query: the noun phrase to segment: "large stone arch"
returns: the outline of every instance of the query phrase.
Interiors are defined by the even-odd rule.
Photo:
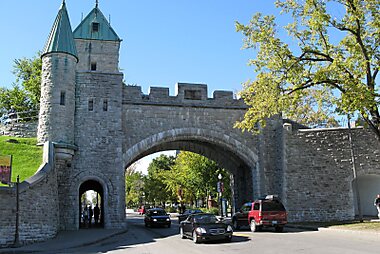
[[[208,129],[192,128],[177,128],[156,133],[142,140],[128,149],[123,156],[124,169],[132,163],[150,154],[161,151],[170,150],[183,150],[197,153],[216,161],[220,166],[229,170],[233,177],[233,208],[237,207],[246,200],[252,199],[259,194],[261,186],[255,186],[252,182],[261,182],[253,179],[259,176],[257,165],[258,159],[258,155],[239,141],[226,134],[222,134],[217,131]]]

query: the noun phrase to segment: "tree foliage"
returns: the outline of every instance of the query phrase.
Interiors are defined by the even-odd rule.
[[[142,199],[144,191],[144,177],[142,173],[138,171],[136,171],[136,162],[126,169],[125,174],[125,185],[126,199],[126,203],[127,207],[137,207],[142,204]]]
[[[165,176],[171,169],[174,164],[175,160],[174,156],[168,156],[161,154],[160,156],[152,160],[148,167],[148,174],[145,179],[144,188],[146,201],[152,204],[156,205],[161,204],[165,204],[166,201],[175,201],[176,199],[175,195],[172,194],[168,189],[165,182],[164,183]]]
[[[148,175],[143,178],[143,189],[145,196],[145,201],[150,204],[161,205],[169,201],[174,203],[178,202],[194,204],[198,200],[206,201],[209,196],[217,197],[217,188],[218,174],[222,174],[224,186],[224,197],[230,198],[231,194],[229,173],[224,169],[220,168],[214,161],[210,160],[203,156],[189,152],[181,152],[177,157],[169,156],[162,154],[158,157],[152,160],[148,168]],[[130,194],[136,184],[131,177],[127,178],[129,174],[127,169],[126,176],[126,192]],[[132,197],[127,197],[127,204],[134,198]]]
[[[0,88],[0,113],[7,112],[12,106],[19,112],[31,111],[35,111],[39,108],[40,92],[41,74],[42,66],[42,62],[40,58],[40,52],[36,56],[30,59],[26,58],[18,59],[14,60],[14,68],[13,72],[16,77],[16,81],[11,88]]]
[[[281,9],[282,13],[289,16],[293,22],[284,27],[292,39],[297,42],[290,45],[279,38],[279,28],[276,23],[274,16],[265,16],[260,13],[255,14],[247,26],[236,22],[236,28],[245,36],[243,48],[253,48],[257,53],[255,59],[250,60],[249,64],[254,66],[257,73],[256,79],[245,83],[241,96],[250,107],[243,120],[235,125],[244,130],[255,131],[255,124],[265,125],[265,119],[280,114],[296,120],[303,119],[303,123],[325,126],[334,125],[331,115],[336,110],[342,113],[359,113],[376,134],[380,138],[380,118],[378,106],[379,97],[377,84],[380,61],[380,0],[277,0],[275,6]]]
[[[221,168],[213,161],[201,155],[190,152],[180,152],[175,161],[175,164],[170,172],[166,175],[165,182],[167,184],[167,188],[175,195],[181,194],[180,200],[186,203],[193,203],[198,200],[207,200],[208,196],[210,195],[215,197],[217,193],[216,189],[218,178],[218,173],[222,174],[225,188],[225,196],[229,198],[231,193],[230,188],[230,182],[229,175],[225,170]]]

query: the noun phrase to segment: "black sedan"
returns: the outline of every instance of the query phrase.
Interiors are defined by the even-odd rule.
[[[171,221],[170,217],[163,208],[154,208],[146,211],[144,218],[144,222],[146,227],[151,226],[149,227],[156,226],[165,226],[170,227],[171,225]]]
[[[191,238],[194,243],[198,243],[206,241],[213,241],[222,240],[228,242],[230,242],[232,238],[233,230],[231,226],[223,222],[218,220],[215,215],[212,214],[202,213],[188,215],[188,218],[180,223],[180,235],[182,239],[187,238]]]
[[[198,209],[190,209],[186,210],[183,214],[178,215],[178,222],[180,223],[182,221],[186,220],[189,215],[192,214],[202,213],[202,211]]]

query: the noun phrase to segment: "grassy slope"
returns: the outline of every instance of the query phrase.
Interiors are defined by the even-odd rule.
[[[4,136],[0,136],[0,155],[12,155],[12,181],[15,182],[18,174],[20,177],[20,182],[28,178],[34,174],[38,169],[42,162],[42,146],[36,146],[37,142],[36,138],[19,138]],[[18,141],[18,143],[5,142],[10,139],[14,139]]]

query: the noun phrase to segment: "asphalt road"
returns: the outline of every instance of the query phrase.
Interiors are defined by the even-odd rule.
[[[252,233],[247,229],[240,230],[235,232],[231,243],[209,243],[195,244],[189,239],[180,239],[178,232],[178,221],[173,217],[172,228],[147,228],[145,227],[141,216],[131,216],[128,221],[129,223],[129,229],[127,233],[108,239],[99,243],[75,249],[71,249],[63,253],[108,253],[149,254],[197,254],[204,253],[208,254],[221,253],[292,253],[305,253],[310,254],[317,253],[330,254],[379,253],[380,247],[380,234],[373,234],[352,232],[331,230],[315,231],[307,231],[298,229],[286,228],[283,233],[277,233],[271,230],[267,230],[263,232]]]

